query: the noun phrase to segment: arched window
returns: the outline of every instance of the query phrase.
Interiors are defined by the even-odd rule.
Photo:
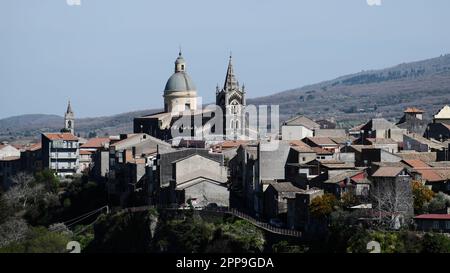
[[[231,114],[239,114],[239,105],[237,101],[233,100],[232,104],[231,102],[231,108],[230,106],[231,112]]]
[[[238,129],[239,129],[239,120],[236,120],[235,123],[235,128]]]
[[[72,128],[72,123],[69,119],[68,124],[68,128]]]
[[[234,126],[234,120],[231,120],[231,129],[232,129],[236,128]]]

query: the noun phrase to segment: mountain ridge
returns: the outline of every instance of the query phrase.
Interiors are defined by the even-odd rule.
[[[445,104],[450,104],[450,53],[434,58],[404,63],[381,69],[363,70],[359,72],[345,75],[332,79],[279,92],[266,96],[246,99],[248,104],[263,105],[280,104],[280,119],[284,120],[298,114],[303,114],[316,119],[333,117],[341,127],[348,127],[375,116],[382,116],[391,120],[400,118],[403,110],[410,105],[425,109],[428,118]],[[27,114],[0,119],[0,139],[12,139],[22,137],[32,137],[43,131],[56,131],[62,128],[63,122],[63,117],[57,115],[35,114]],[[132,121],[134,117],[155,113],[162,110],[161,108],[127,112],[109,116],[81,118],[75,121],[76,130],[82,135],[105,135],[132,132]]]

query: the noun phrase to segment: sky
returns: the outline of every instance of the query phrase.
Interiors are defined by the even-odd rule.
[[[450,1],[446,0],[230,0],[223,1],[201,0],[164,0],[159,1],[137,0],[0,0],[0,118],[24,114],[63,114],[70,98],[76,118],[104,116],[131,111],[163,107],[163,89],[172,72],[180,45],[187,64],[187,70],[195,83],[204,103],[214,102],[216,84],[223,85],[229,56],[231,50],[238,81],[245,83],[248,98],[257,97],[295,88],[363,70],[383,68],[406,62],[436,57],[450,52],[449,17]]]

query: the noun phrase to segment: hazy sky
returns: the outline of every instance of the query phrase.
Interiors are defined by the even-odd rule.
[[[369,6],[366,0],[163,0],[81,0],[81,6],[70,6],[63,0],[0,0],[0,118],[21,114],[40,113],[63,115],[69,97],[77,117],[109,115],[128,111],[162,107],[162,93],[167,79],[173,72],[173,64],[181,43],[188,70],[205,102],[214,101],[216,83],[223,84],[229,52],[233,52],[235,67],[239,81],[245,83],[249,98],[294,88],[366,69],[382,68],[404,62],[435,57],[450,52],[450,0],[382,0],[382,6]]]

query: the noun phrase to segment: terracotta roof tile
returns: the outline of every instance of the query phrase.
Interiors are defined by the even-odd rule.
[[[29,147],[26,149],[30,151],[35,151],[41,149],[42,149],[42,143],[36,143],[34,144],[33,144]]]
[[[407,159],[402,161],[411,167],[414,168],[425,168],[430,167],[429,165],[422,161],[418,159]]]
[[[424,111],[419,109],[415,107],[409,107],[403,112],[406,113],[424,113]]]
[[[372,177],[395,177],[402,172],[404,168],[402,167],[380,167],[376,172],[372,174]]]
[[[312,149],[316,154],[321,155],[330,155],[334,154],[333,152],[319,147],[312,147]]]
[[[77,141],[78,139],[77,137],[70,133],[47,133],[43,134],[45,137],[51,140],[60,140],[73,141]]]
[[[289,143],[293,149],[299,152],[308,153],[314,153],[314,150],[308,145],[302,141],[300,140],[292,140],[294,141],[290,141]]]
[[[445,179],[439,175],[439,173],[431,169],[420,169],[422,170],[416,170],[421,174],[422,178],[428,182],[436,182],[445,180],[447,179]]]
[[[217,146],[221,147],[223,149],[237,148],[238,147],[241,145],[245,145],[248,141],[240,140],[228,140],[230,141],[225,141],[221,143],[220,142]]]
[[[421,219],[438,220],[450,220],[450,214],[421,214],[423,215],[419,215],[413,218],[417,219]]]
[[[105,143],[110,143],[110,139],[108,138],[94,138],[90,139],[84,144],[79,147],[81,148],[102,148]]]

